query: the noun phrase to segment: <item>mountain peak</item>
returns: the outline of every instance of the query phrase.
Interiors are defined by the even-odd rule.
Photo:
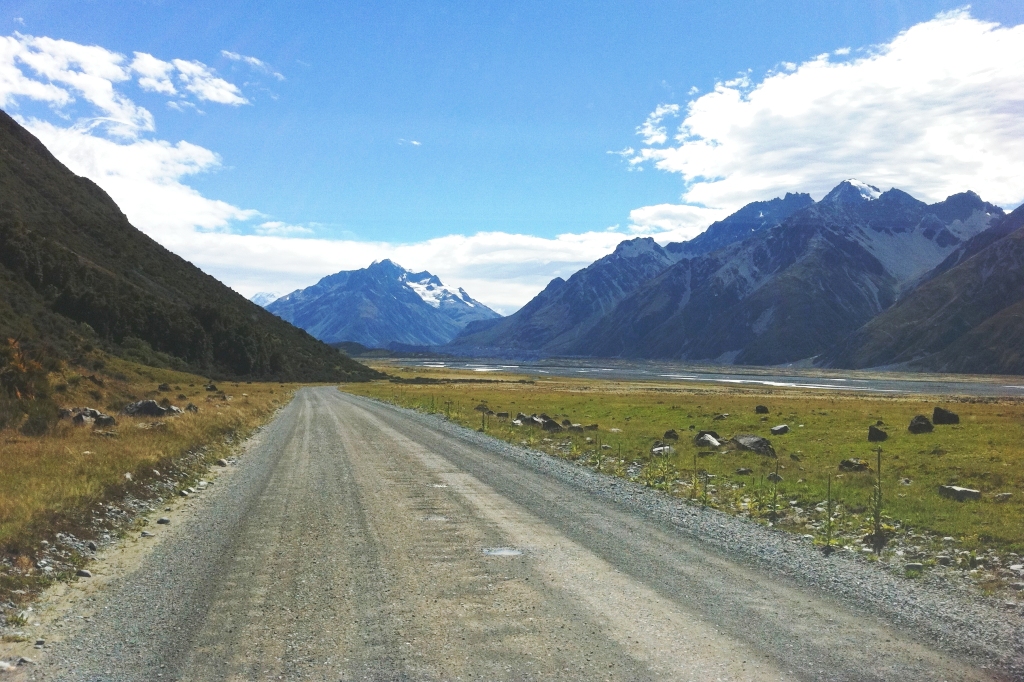
[[[639,237],[631,240],[624,240],[617,245],[613,253],[621,257],[630,258],[646,253],[657,253],[662,251],[662,247],[656,243],[654,239],[650,237]]]
[[[857,204],[878,199],[883,194],[879,188],[852,178],[840,183],[823,198],[820,203],[837,205],[848,204]]]

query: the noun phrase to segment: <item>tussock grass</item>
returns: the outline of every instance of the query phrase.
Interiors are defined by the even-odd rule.
[[[791,530],[824,538],[830,525],[840,544],[872,532],[874,524],[872,501],[876,491],[876,447],[882,446],[882,532],[924,532],[957,538],[959,548],[1024,552],[1024,401],[1016,399],[929,398],[770,389],[533,377],[534,384],[510,383],[522,377],[508,377],[509,383],[422,385],[381,382],[343,385],[343,390],[449,416],[454,421],[515,443],[520,443],[731,512],[773,521]],[[543,413],[580,424],[599,423],[598,431],[548,434],[538,428],[518,427],[473,410],[482,402],[495,412]],[[699,430],[715,430],[726,440],[738,433],[752,433],[771,439],[779,460],[743,451],[695,447],[692,435]],[[960,425],[935,427],[933,433],[914,435],[906,430],[911,418],[920,413],[930,417],[937,404],[960,414]],[[939,496],[938,485],[953,484],[982,490],[982,501],[956,502]],[[388,372],[406,376],[458,377],[456,370],[406,369],[388,365]],[[681,436],[668,456],[651,455],[651,446],[672,428]],[[867,460],[869,471],[841,472],[837,465],[847,457]],[[867,442],[868,427],[881,421],[890,438],[881,444]],[[825,519],[830,474],[837,513],[831,521]],[[769,428],[788,423],[790,433],[771,437]],[[757,404],[769,407],[769,415],[755,414]],[[1008,501],[997,502],[996,493],[1013,493]],[[777,468],[782,480],[774,484],[769,477]],[[736,473],[742,467],[753,471],[749,476]]]
[[[26,436],[13,427],[0,431],[0,587],[22,585],[32,589],[33,559],[42,541],[63,532],[90,539],[95,533],[95,519],[102,515],[103,503],[131,496],[143,499],[154,497],[152,482],[169,480],[169,473],[180,488],[188,484],[189,476],[198,476],[210,462],[229,453],[230,444],[269,419],[277,408],[289,400],[296,386],[273,383],[217,383],[219,391],[208,391],[206,378],[171,370],[157,369],[108,356],[96,364],[101,369],[68,368],[50,377],[55,389],[54,398],[61,407],[93,407],[117,418],[115,427],[76,426],[68,419],[61,420],[48,434],[37,437]],[[119,411],[126,403],[144,399],[166,400],[183,409],[190,402],[199,407],[199,412],[164,418],[124,416]],[[171,391],[157,391],[159,384],[168,384]]]

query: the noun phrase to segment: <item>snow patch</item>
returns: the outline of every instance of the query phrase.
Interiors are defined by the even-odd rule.
[[[412,273],[405,272],[401,277],[401,281],[429,305],[435,308],[439,308],[445,300],[449,300],[453,298],[470,307],[475,307],[463,289],[454,289],[445,285],[437,278],[424,273],[426,276],[417,280],[411,279]]]
[[[281,298],[281,294],[274,292],[258,292],[252,296],[249,300],[254,303],[262,307],[265,307],[271,303]]]
[[[858,180],[852,178],[847,181],[860,192],[861,196],[868,200],[874,200],[879,198],[882,193],[879,188],[869,185]]]

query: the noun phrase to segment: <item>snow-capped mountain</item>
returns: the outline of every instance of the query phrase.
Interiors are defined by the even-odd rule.
[[[249,300],[258,305],[265,308],[271,303],[282,296],[276,292],[258,292],[252,296]]]
[[[446,286],[437,277],[426,271],[413,273],[387,259],[360,270],[340,272],[324,278],[314,285],[279,298],[266,306],[268,310],[326,342],[354,341],[371,348],[398,344],[416,346],[442,345],[449,341],[470,322],[495,319],[501,315],[471,297],[463,289]]]
[[[958,194],[930,206],[895,188],[884,192],[857,181],[844,181],[815,204],[797,212],[777,226],[757,232],[745,240],[698,258],[678,261],[625,299],[570,351],[582,355],[670,358],[749,364],[778,364],[813,357],[829,349],[893,304],[963,243],[1003,216],[1003,211],[971,193]]]

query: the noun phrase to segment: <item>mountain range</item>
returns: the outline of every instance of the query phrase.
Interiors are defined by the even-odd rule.
[[[317,381],[369,379],[380,375],[257,306],[134,228],[110,197],[91,181],[75,175],[50,154],[43,144],[4,112],[0,112],[0,338],[14,338],[33,355],[62,359],[73,358],[98,346],[117,354],[151,362],[158,361],[215,377]]]
[[[446,344],[470,323],[499,319],[500,315],[470,296],[461,288],[454,289],[443,284],[439,278],[426,271],[414,273],[388,260],[382,260],[363,269],[339,272],[323,278],[315,285],[287,294],[267,304],[266,309],[327,343],[355,342],[371,348],[383,348],[397,346],[434,346]]]
[[[969,191],[929,205],[898,189],[882,190],[855,180],[847,180],[816,202],[801,193],[748,205],[689,242],[661,247],[645,237],[621,243],[616,251],[563,281],[557,278],[521,310],[491,326],[471,325],[444,350],[475,355],[556,355],[666,359],[764,365],[807,362],[836,367],[867,367],[881,364],[925,368],[969,367],[978,372],[1021,371],[1014,349],[1008,349],[1017,292],[1017,212],[1010,215]],[[948,347],[951,336],[972,340],[971,334],[988,334],[988,355],[971,363]],[[924,336],[909,334],[886,346],[894,324],[915,328],[921,324],[932,331]],[[920,322],[912,319],[929,302],[932,317]]]

